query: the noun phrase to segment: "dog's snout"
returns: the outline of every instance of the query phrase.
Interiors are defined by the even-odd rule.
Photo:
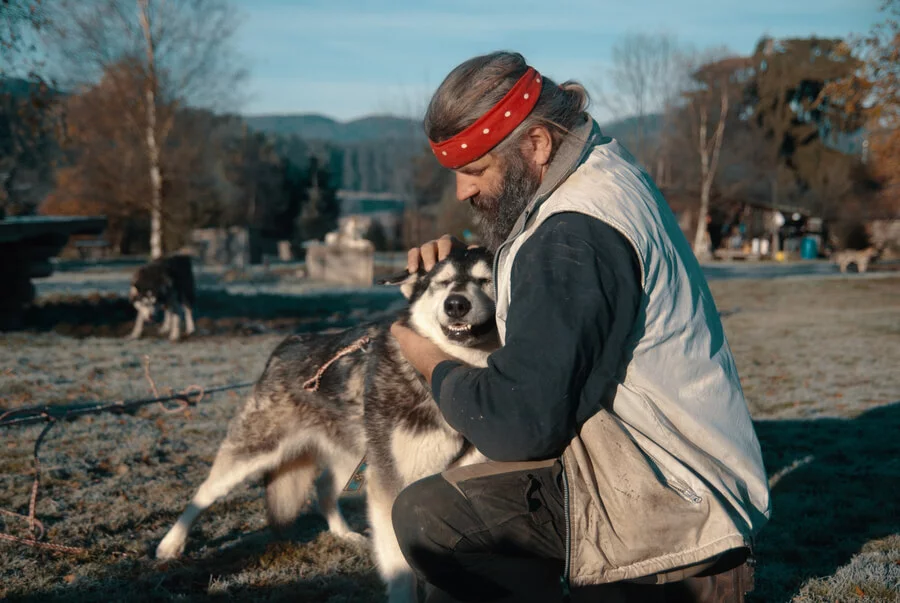
[[[447,315],[452,318],[463,318],[471,309],[471,303],[466,297],[456,294],[447,297],[444,303],[444,309]]]

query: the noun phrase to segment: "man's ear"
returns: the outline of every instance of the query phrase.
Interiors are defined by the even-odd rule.
[[[552,152],[553,140],[549,130],[546,126],[538,125],[529,129],[525,141],[528,153],[539,168],[541,168],[549,163]]]
[[[419,271],[413,274],[406,271],[375,281],[380,285],[399,285],[401,292],[406,299],[410,299],[418,278],[425,273],[420,267]]]

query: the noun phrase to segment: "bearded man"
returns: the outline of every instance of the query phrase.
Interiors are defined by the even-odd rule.
[[[455,172],[457,199],[469,202],[478,215],[485,244],[495,253],[496,320],[502,344],[483,369],[457,364],[426,339],[397,324],[392,329],[404,354],[429,382],[444,418],[492,461],[422,479],[401,492],[393,508],[394,529],[406,560],[427,585],[428,601],[560,601],[576,586],[616,583],[663,583],[707,574],[734,581],[770,511],[769,492],[759,446],[720,319],[701,269],[667,204],[649,176],[617,141],[604,135],[586,110],[588,98],[583,86],[571,81],[559,85],[530,67],[519,53],[500,52],[467,60],[450,73],[433,96],[423,124],[438,162]],[[409,271],[430,267],[459,242],[447,237],[409,252]]]

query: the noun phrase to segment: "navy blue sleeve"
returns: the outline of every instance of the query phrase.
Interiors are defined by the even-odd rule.
[[[623,365],[625,347],[636,318],[642,292],[638,259],[630,243],[612,227],[591,217],[574,213],[561,213],[548,218],[523,245],[515,257],[511,275],[511,302],[508,310],[506,344],[489,357],[487,368],[471,368],[451,361],[439,364],[432,373],[432,390],[446,421],[493,461],[518,461],[550,458],[560,455],[583,420],[595,413],[609,389],[614,387]]]

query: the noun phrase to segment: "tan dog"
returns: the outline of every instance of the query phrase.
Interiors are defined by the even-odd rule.
[[[836,253],[832,257],[832,261],[838,265],[842,273],[846,273],[850,264],[856,264],[859,273],[865,273],[871,260],[878,255],[878,251],[874,246],[870,246],[865,249],[859,250],[846,249]]]

